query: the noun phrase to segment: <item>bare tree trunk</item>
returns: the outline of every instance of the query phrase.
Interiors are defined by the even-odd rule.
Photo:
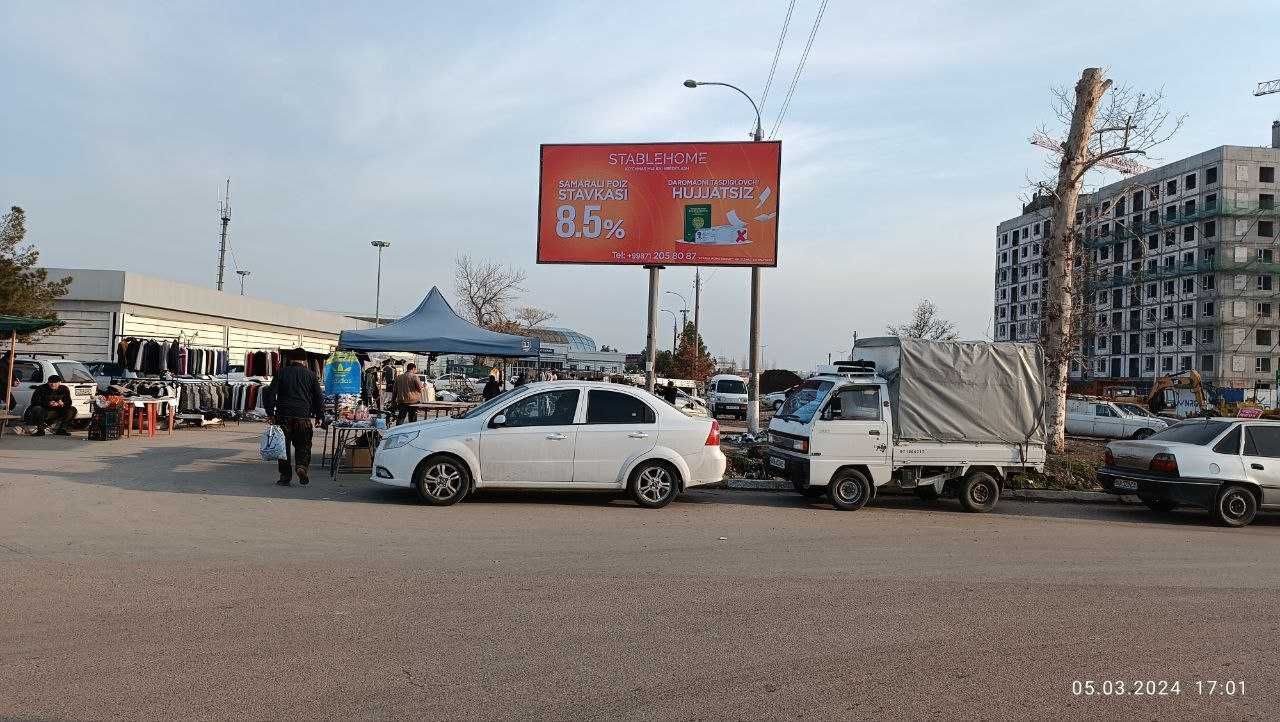
[[[1055,191],[1053,224],[1046,255],[1048,290],[1042,333],[1046,357],[1046,372],[1049,395],[1047,413],[1048,449],[1058,453],[1065,449],[1066,396],[1070,361],[1075,352],[1076,335],[1073,326],[1076,317],[1073,266],[1078,250],[1078,237],[1074,228],[1078,197],[1088,164],[1088,145],[1101,99],[1110,85],[1099,68],[1086,68],[1075,88],[1075,104],[1068,137],[1064,147]]]

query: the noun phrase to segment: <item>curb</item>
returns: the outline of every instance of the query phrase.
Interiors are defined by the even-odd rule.
[[[1009,489],[1004,489],[1001,494],[1001,499],[1092,504],[1139,504],[1137,497],[1130,495],[1119,496],[1111,493],[1079,490]],[[716,487],[731,490],[760,491],[791,491],[793,486],[788,482],[776,479],[753,479],[737,478],[726,479]],[[911,492],[899,492],[893,489],[889,494],[908,494]]]

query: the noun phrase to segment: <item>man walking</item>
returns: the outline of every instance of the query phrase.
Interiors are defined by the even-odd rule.
[[[44,436],[46,427],[54,423],[54,434],[66,436],[71,435],[65,426],[77,416],[69,388],[63,384],[60,375],[51,375],[46,382],[34,389],[26,415],[29,422],[36,425],[35,436]]]
[[[418,410],[411,405],[421,402],[423,386],[416,372],[416,365],[411,363],[406,367],[406,371],[395,379],[393,393],[393,400],[397,407],[397,425],[405,423],[406,419],[413,422],[418,421]]]
[[[323,416],[323,396],[318,377],[305,366],[305,359],[296,357],[290,358],[273,378],[265,393],[264,404],[269,423],[279,426],[283,432],[288,459],[278,461],[280,476],[277,484],[290,487],[292,475],[296,470],[300,485],[309,484],[309,467],[314,426],[318,425]]]

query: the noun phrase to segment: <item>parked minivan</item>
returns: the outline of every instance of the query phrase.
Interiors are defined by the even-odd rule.
[[[741,419],[746,419],[747,397],[747,389],[744,381],[741,377],[730,374],[720,374],[710,378],[707,383],[706,401],[712,417],[726,415]]]
[[[1170,424],[1167,420],[1158,417],[1137,415],[1128,412],[1115,403],[1102,399],[1086,397],[1069,397],[1067,403],[1066,433],[1073,435],[1113,439],[1143,439],[1168,428]]]

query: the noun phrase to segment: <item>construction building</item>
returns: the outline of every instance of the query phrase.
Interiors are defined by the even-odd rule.
[[[1072,368],[1073,378],[1133,379],[1142,387],[1156,377],[1194,368],[1215,386],[1246,390],[1246,395],[1274,406],[1280,356],[1280,262],[1277,170],[1280,166],[1280,120],[1272,125],[1272,147],[1222,146],[1120,180],[1081,196],[1075,220],[1081,239],[1076,267],[1080,273],[1080,360]],[[1023,214],[997,225],[994,315],[995,340],[1039,341],[1042,308],[1046,295],[1043,249],[1054,220],[1049,200],[1039,196],[1023,208]]]

